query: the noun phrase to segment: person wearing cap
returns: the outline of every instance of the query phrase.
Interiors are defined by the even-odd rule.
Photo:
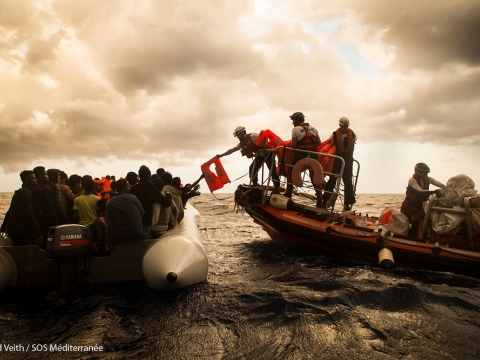
[[[316,152],[321,142],[318,132],[314,127],[305,122],[305,117],[303,113],[299,112],[296,112],[290,116],[293,125],[292,134],[292,143],[291,147],[294,149],[306,150]],[[291,197],[293,192],[292,173],[292,167],[286,167],[287,187],[284,196]],[[300,151],[296,151],[294,157],[292,165],[295,165],[298,161],[307,157],[313,157],[310,153]],[[321,198],[321,189],[316,189],[317,199]],[[310,170],[310,176],[313,180],[313,174]],[[314,158],[318,159],[316,155],[313,155]],[[316,204],[318,205],[318,199]]]
[[[345,163],[345,165],[342,177],[344,188],[344,210],[347,211],[351,210],[352,205],[356,202],[353,184],[353,157],[354,147],[357,139],[356,135],[349,127],[350,123],[348,117],[341,117],[339,120],[339,127],[329,138],[336,147],[336,151],[335,155],[342,157]],[[337,176],[330,176],[325,188],[322,205],[325,207],[330,196],[335,187],[337,180]],[[332,171],[335,174],[339,174],[342,166],[340,159],[335,159]]]
[[[272,174],[272,179],[274,187],[274,193],[280,194],[280,186],[279,177],[276,171],[275,159],[273,151],[265,152],[264,148],[256,145],[259,134],[257,133],[251,133],[247,134],[245,127],[239,126],[234,131],[233,136],[238,138],[239,142],[236,146],[228,150],[222,154],[216,156],[220,158],[224,156],[227,156],[241,149],[242,156],[247,156],[247,158],[255,158],[249,168],[249,175],[253,186],[258,185],[258,171],[265,162]]]
[[[437,189],[434,191],[429,191],[429,185],[431,184],[441,188],[445,188],[445,185],[428,176],[430,170],[427,164],[423,163],[419,163],[415,165],[413,176],[409,180],[406,192],[406,196],[401,207],[401,211],[408,219],[411,224],[411,227],[408,233],[409,236],[416,237],[420,223],[425,218],[425,213],[423,209],[423,203],[428,200],[429,196],[435,193],[441,196],[441,189]]]

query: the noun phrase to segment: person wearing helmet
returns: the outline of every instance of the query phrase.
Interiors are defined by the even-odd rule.
[[[352,206],[356,202],[353,184],[353,153],[355,144],[357,139],[356,135],[349,127],[350,123],[348,117],[341,117],[339,120],[339,128],[328,137],[336,147],[336,151],[335,155],[342,157],[345,163],[345,165],[342,177],[344,188],[344,211],[350,211]],[[331,195],[331,193],[334,189],[337,181],[337,177],[331,175],[325,187],[325,191],[323,198],[322,206],[326,207],[327,202]],[[338,174],[341,172],[342,163],[340,159],[335,159],[332,172]]]
[[[406,197],[403,202],[401,207],[401,211],[408,219],[411,224],[411,227],[408,233],[409,236],[416,237],[420,223],[425,218],[425,213],[423,209],[423,203],[428,200],[429,196],[435,193],[440,196],[442,190],[437,188],[434,192],[429,190],[429,184],[431,184],[441,188],[445,188],[445,185],[428,176],[430,170],[427,164],[423,163],[419,163],[415,165],[413,176],[409,180],[406,192]]]
[[[216,156],[220,158],[224,156],[227,156],[239,150],[241,151],[242,155],[248,158],[255,158],[249,168],[249,175],[253,186],[258,185],[258,171],[265,162],[272,174],[272,179],[274,187],[274,193],[280,194],[280,186],[279,177],[276,172],[276,168],[275,159],[273,151],[265,152],[264,148],[257,146],[256,144],[259,134],[257,133],[251,133],[247,134],[244,126],[238,126],[234,131],[233,136],[238,138],[239,142],[236,146],[228,150],[222,154]]]
[[[291,147],[294,149],[298,149],[312,151],[316,152],[321,142],[318,132],[314,127],[305,122],[305,117],[303,113],[299,112],[294,112],[290,117],[294,126],[292,130],[292,143]],[[291,197],[293,192],[292,175],[292,167],[286,168],[287,186],[284,196]],[[312,155],[306,152],[295,152],[295,154],[292,165],[294,165],[300,160],[309,156],[312,157]],[[317,197],[319,200],[321,197],[321,189],[316,189]],[[313,180],[313,172],[310,170],[310,176]],[[318,158],[315,154],[313,157]]]

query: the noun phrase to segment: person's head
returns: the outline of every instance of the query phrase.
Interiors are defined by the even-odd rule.
[[[97,201],[97,211],[99,215],[101,215],[105,213],[105,207],[108,200],[104,198],[103,198]]]
[[[81,177],[75,173],[68,178],[68,186],[71,188],[76,188],[81,187]]]
[[[111,180],[111,179],[110,175],[106,175],[105,178],[105,179],[110,180]]]
[[[161,175],[165,172],[164,168],[159,168],[156,170],[156,174]]]
[[[424,179],[427,177],[430,170],[427,164],[423,163],[417,163],[415,166],[415,174],[417,174],[420,178]]]
[[[59,171],[60,179],[60,183],[62,184],[66,184],[68,180],[68,175],[63,171]]]
[[[241,126],[238,126],[234,131],[233,136],[237,137],[240,141],[243,141],[245,136],[246,136],[246,131],[245,127]]]
[[[305,116],[300,112],[296,112],[290,116],[290,120],[291,119],[294,126],[299,126],[297,125],[305,121]]]
[[[172,177],[171,173],[167,172],[166,172],[162,174],[160,178],[161,178],[165,186],[166,185],[170,185],[172,181]]]
[[[125,179],[121,179],[116,182],[116,189],[119,194],[124,193],[129,193],[130,189],[130,185],[128,181]]]
[[[88,180],[93,180],[93,177],[90,175],[84,175],[81,179],[81,186],[84,187],[85,182]]]
[[[33,172],[36,178],[39,183],[44,183],[48,182],[48,176],[44,166],[38,166],[33,169]]]
[[[178,177],[174,177],[172,180],[171,185],[179,189],[180,189],[181,183],[181,179]]]
[[[111,178],[112,181],[115,181],[116,179],[115,175],[112,175]]]
[[[83,187],[86,193],[89,192],[89,193],[93,193],[95,190],[95,183],[92,179],[88,179],[83,183]]]
[[[113,182],[112,180],[110,184],[110,188],[112,191],[116,191],[116,185],[117,181],[113,180]]]
[[[149,181],[150,181],[151,177],[151,172],[149,168],[147,166],[143,165],[139,168],[139,176],[140,180]]]
[[[342,135],[343,134],[347,133],[347,132],[349,125],[349,119],[346,117],[341,117],[339,120],[339,126],[341,130]]]
[[[50,180],[51,181],[56,184],[57,183],[58,183],[60,179],[60,175],[59,174],[60,170],[56,169],[48,169],[47,172],[47,174]]]
[[[33,171],[29,170],[25,170],[20,173],[20,177],[23,185],[27,187],[32,187],[36,185],[37,184],[37,180]]]
[[[152,181],[155,187],[157,188],[161,191],[163,189],[164,185],[164,183],[162,179],[158,176],[154,179],[152,179]]]
[[[138,181],[138,177],[136,173],[134,172],[128,172],[125,178],[129,185],[135,185]]]

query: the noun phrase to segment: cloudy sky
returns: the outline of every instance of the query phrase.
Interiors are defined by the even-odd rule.
[[[416,162],[426,162],[432,170],[430,175],[443,182],[458,174],[467,174],[479,185],[480,127],[480,2],[476,0],[406,0],[398,2],[379,0],[180,1],[166,0],[57,0],[0,0],[0,191],[13,191],[20,186],[19,171],[40,165],[79,174],[124,176],[144,163],[153,170],[162,166],[187,183],[199,177],[202,163],[234,146],[233,129],[242,124],[251,133],[268,128],[285,140],[291,137],[291,113],[302,111],[324,140],[336,129],[340,116],[347,116],[358,137],[355,156],[361,165],[358,193],[403,193]],[[247,174],[249,161],[235,153],[222,159],[231,180]],[[226,187],[231,193],[244,178]]]

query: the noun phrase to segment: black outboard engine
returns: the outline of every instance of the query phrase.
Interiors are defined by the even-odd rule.
[[[46,247],[46,253],[48,258],[53,259],[66,259],[86,255],[94,249],[95,245],[93,234],[89,228],[82,225],[74,224],[69,224],[52,227],[49,230]]]
[[[46,249],[47,258],[56,260],[59,265],[60,273],[61,291],[69,290],[72,285],[79,283],[81,273],[85,274],[89,272],[91,254],[96,246],[92,232],[89,228],[82,225],[74,224],[68,224],[49,228]]]

